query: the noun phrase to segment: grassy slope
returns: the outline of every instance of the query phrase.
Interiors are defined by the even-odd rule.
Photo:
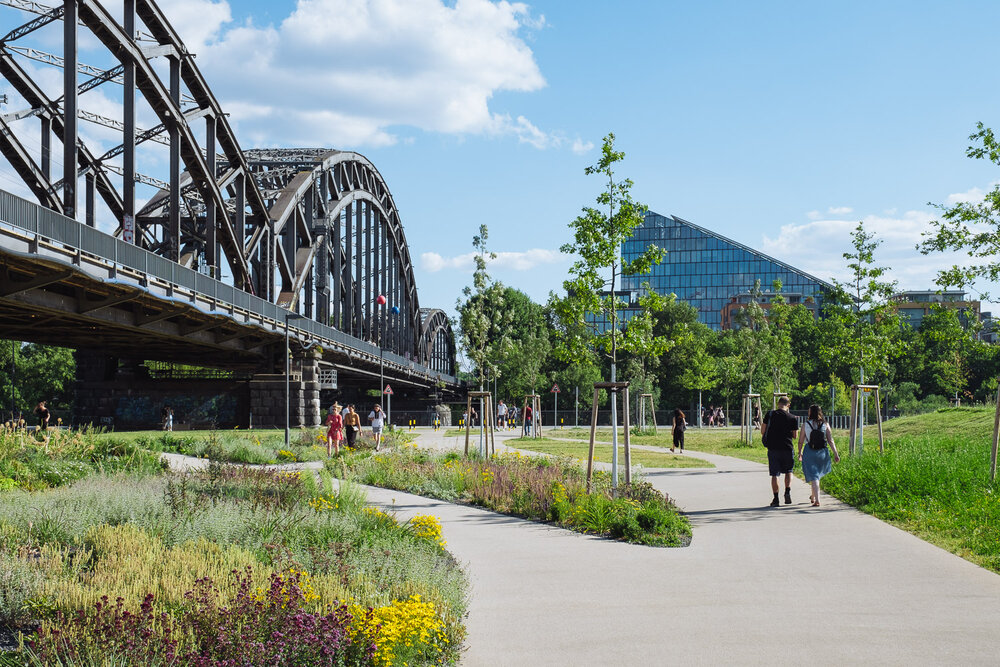
[[[993,408],[977,407],[975,408],[948,408],[932,413],[899,418],[885,423],[884,434],[887,439],[908,436],[934,435],[939,436],[959,436],[969,439],[989,439],[992,435],[994,420]]]

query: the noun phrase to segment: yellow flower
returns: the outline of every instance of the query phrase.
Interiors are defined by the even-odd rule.
[[[339,505],[337,497],[331,494],[329,495],[321,495],[309,501],[309,506],[318,512],[327,511],[333,511],[338,509]]]
[[[397,600],[386,606],[370,609],[364,609],[355,603],[349,606],[350,613],[359,621],[351,628],[352,640],[360,635],[376,645],[374,664],[380,667],[387,667],[394,664],[401,648],[419,646],[431,648],[429,652],[425,649],[424,653],[439,657],[444,655],[448,641],[444,631],[446,625],[438,617],[433,603],[423,601],[420,595],[414,595],[406,600]]]
[[[409,524],[414,533],[417,537],[429,540],[437,544],[443,549],[446,545],[446,541],[442,539],[442,535],[440,523],[436,517],[428,515],[416,515],[410,520]]]

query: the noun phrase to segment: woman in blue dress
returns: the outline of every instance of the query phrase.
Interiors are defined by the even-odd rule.
[[[821,408],[814,404],[809,407],[807,420],[803,429],[799,430],[798,449],[798,458],[801,463],[805,480],[811,484],[812,494],[810,498],[812,505],[816,507],[820,506],[819,495],[821,478],[831,472],[833,462],[839,462],[840,458],[836,448],[830,427],[825,422]]]

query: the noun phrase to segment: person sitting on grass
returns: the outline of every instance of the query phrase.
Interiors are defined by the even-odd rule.
[[[335,402],[332,407],[331,412],[327,417],[326,424],[328,428],[327,437],[327,452],[329,457],[335,454],[339,454],[339,446],[344,437],[343,428],[344,424],[339,403]]]
[[[833,451],[833,462],[840,462],[840,457],[836,448],[830,427],[825,423],[821,409],[818,405],[814,404],[809,407],[808,418],[798,438],[798,459],[802,465],[802,469],[805,480],[811,484],[812,492],[810,499],[812,506],[819,507],[820,479],[832,471],[831,454],[827,447]],[[804,442],[809,444],[803,448]]]
[[[768,463],[773,499],[769,506],[774,507],[780,506],[778,477],[784,475],[785,490],[784,499],[786,504],[792,504],[790,490],[792,473],[794,466],[794,439],[798,430],[797,418],[789,414],[790,402],[788,397],[784,396],[778,399],[778,408],[770,411],[764,416],[760,431],[768,451]]]

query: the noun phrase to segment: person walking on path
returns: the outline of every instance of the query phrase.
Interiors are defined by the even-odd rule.
[[[328,458],[335,454],[339,454],[339,447],[340,443],[344,438],[344,421],[341,412],[341,406],[336,401],[331,408],[331,413],[327,415],[326,424],[328,428],[327,437],[327,448]]]
[[[163,429],[165,431],[172,431],[173,427],[173,409],[168,405],[162,409]]]
[[[33,411],[39,416],[39,429],[43,431],[47,430],[51,414],[49,410],[46,406],[46,401],[41,401]]]
[[[820,506],[819,497],[821,478],[832,471],[832,466],[830,449],[833,453],[833,462],[839,462],[840,458],[835,445],[831,430],[825,422],[821,408],[814,404],[809,407],[808,418],[798,438],[798,458],[801,464],[805,480],[811,484],[812,494],[810,498],[812,505],[816,507]]]
[[[346,443],[348,448],[355,448],[357,437],[361,427],[360,418],[353,405],[348,405],[346,414],[342,415],[346,438]]]
[[[673,443],[670,451],[673,453],[678,446],[681,454],[684,450],[684,434],[686,427],[685,414],[679,409],[674,410],[672,431]]]
[[[792,473],[794,466],[794,439],[798,430],[798,419],[789,413],[790,401],[787,397],[780,397],[777,409],[770,411],[764,416],[760,431],[768,451],[768,463],[773,499],[769,506],[774,507],[780,506],[778,477],[784,475],[785,490],[784,499],[786,505],[792,503],[790,491]]]
[[[506,405],[503,400],[500,400],[497,406],[497,428],[500,430],[505,430],[506,422],[506,418],[508,410]]]
[[[385,417],[380,404],[375,404],[368,417],[372,430],[375,441],[375,450],[379,451],[381,443],[383,426],[385,421]]]
[[[531,405],[526,405],[524,410],[523,427],[523,436],[530,436],[531,434],[532,421],[533,413]]]

